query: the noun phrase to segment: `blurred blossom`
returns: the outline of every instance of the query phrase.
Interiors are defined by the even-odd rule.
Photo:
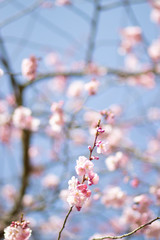
[[[139,195],[135,197],[134,198],[133,200],[135,204],[134,206],[134,210],[136,210],[142,213],[147,211],[149,206],[150,206],[152,202],[150,198],[145,194],[140,194],[142,195]]]
[[[3,197],[9,201],[13,202],[15,200],[16,196],[16,190],[14,186],[9,184],[7,184],[2,188],[1,192],[2,190]]]
[[[89,95],[95,95],[97,93],[99,85],[100,85],[99,81],[95,79],[92,79],[92,80],[84,85],[85,92],[86,91],[87,91]]]
[[[84,91],[84,83],[81,81],[75,81],[71,83],[68,88],[67,92],[67,96],[70,97],[76,97],[74,98],[78,97],[82,97],[82,95]]]
[[[59,6],[70,5],[71,3],[71,1],[69,0],[56,0],[55,3],[55,5]]]
[[[147,73],[145,74],[141,74],[134,77],[129,77],[127,81],[128,83],[129,84],[133,86],[139,85],[143,87],[149,88],[150,89],[154,88],[156,83],[155,82],[155,75],[152,73]]]
[[[125,202],[126,202],[127,198],[126,194],[118,187],[108,187],[104,190],[103,195],[101,199],[102,203],[107,207],[120,208],[123,206],[124,206]]]
[[[110,156],[106,158],[105,163],[109,171],[113,171],[119,168],[126,168],[126,166],[128,162],[128,158],[125,154],[121,152],[118,152],[114,155],[110,155]]]
[[[49,174],[45,176],[42,180],[42,185],[46,188],[56,188],[58,185],[60,180],[59,180],[58,176],[57,176],[53,174]]]
[[[70,133],[71,137],[71,138],[75,144],[80,145],[85,143],[86,141],[86,134],[84,130],[80,129],[74,129],[72,130],[71,131],[71,135]]]
[[[126,66],[128,70],[133,71],[134,71],[138,70],[139,62],[135,54],[131,53],[127,55],[125,59],[125,66]]]
[[[16,108],[13,114],[12,121],[13,119],[13,125],[14,123],[15,127],[23,129],[27,129],[33,131],[37,131],[40,123],[39,119],[35,118],[31,116],[32,113],[30,109],[22,106],[20,106]]]
[[[84,121],[86,121],[90,126],[95,127],[95,126],[99,120],[100,118],[101,120],[101,114],[99,112],[93,111],[86,111],[84,115]]]
[[[22,75],[28,80],[31,81],[35,80],[36,77],[37,65],[38,67],[37,62],[37,58],[34,56],[29,57],[31,58],[27,58],[23,59],[21,67],[22,71]]]
[[[26,194],[23,196],[23,200],[22,201],[24,206],[27,207],[31,207],[34,203],[34,199],[32,195]]]
[[[62,128],[64,124],[64,113],[62,108],[63,104],[63,101],[58,101],[60,102],[54,102],[51,107],[51,111],[53,112],[50,118],[49,123],[53,132],[55,132],[60,133],[62,130]]]
[[[4,74],[4,71],[0,68],[0,76],[1,78]]]
[[[30,158],[35,158],[39,155],[39,151],[37,147],[35,146],[31,146],[29,149],[29,154]]]
[[[53,80],[52,79],[48,85],[49,89],[59,93],[63,93],[63,92],[65,89],[67,81],[67,78],[64,76],[59,76],[55,77]]]
[[[140,27],[136,26],[129,26],[127,27],[122,29],[120,33],[122,38],[121,44],[119,50],[119,51],[121,54],[125,54],[131,52],[131,51],[134,46],[142,41],[142,32]]]
[[[155,221],[157,222],[154,222],[150,225],[149,226],[145,231],[145,236],[146,234],[147,239],[151,239],[155,238],[153,239],[158,240],[160,237],[160,222],[159,221]]]
[[[160,60],[160,39],[155,39],[157,40],[154,40],[150,46],[149,45],[148,52],[149,56],[153,59],[152,60],[156,62]]]
[[[156,8],[153,8],[151,12],[151,16],[150,16],[152,21],[157,24],[160,24],[160,9]]]
[[[160,1],[158,0],[149,0],[149,1],[154,8],[159,9],[160,9]]]
[[[45,57],[45,61],[46,65],[51,66],[53,66],[60,63],[59,57],[57,53],[53,52],[50,53]]]
[[[148,111],[147,116],[150,121],[156,121],[160,120],[160,108],[156,107],[151,107],[153,108],[149,108]]]

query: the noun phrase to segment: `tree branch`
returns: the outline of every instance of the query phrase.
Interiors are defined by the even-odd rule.
[[[146,227],[156,221],[160,219],[160,217],[158,217],[154,219],[143,225],[142,225],[130,232],[122,235],[120,236],[107,236],[98,238],[94,238],[91,240],[97,240],[112,239],[121,239],[132,235],[138,231],[144,228],[145,227]]]
[[[61,236],[61,234],[63,230],[65,227],[65,225],[70,214],[72,212],[73,206],[69,209],[69,210],[66,216],[62,227],[60,231],[58,236],[58,240],[60,240]]]

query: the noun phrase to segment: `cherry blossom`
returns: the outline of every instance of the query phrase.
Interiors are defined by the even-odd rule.
[[[118,187],[109,187],[111,188],[106,188],[101,199],[103,204],[107,207],[119,208],[123,206],[127,198],[126,194]]]
[[[25,221],[21,221],[23,222],[12,222],[11,225],[4,229],[4,239],[7,240],[28,240],[30,238],[32,230],[31,232],[31,230],[28,226],[29,222]]]
[[[13,119],[13,125],[14,123],[15,127],[22,129],[27,129],[33,131],[37,131],[40,123],[39,119],[35,118],[31,116],[32,113],[30,109],[22,106],[20,106],[16,108],[13,114],[12,121]]]
[[[97,93],[99,85],[100,85],[99,81],[95,79],[92,79],[92,80],[84,85],[84,89],[88,92],[89,95],[95,95]]]
[[[37,58],[34,56],[29,57],[31,58],[27,58],[23,59],[21,68],[22,70],[22,74],[27,80],[31,81],[35,80],[36,76],[37,66]]]
[[[93,170],[93,166],[94,166],[93,162],[92,162],[85,157],[84,156],[80,156],[78,160],[77,159],[77,164],[75,168],[78,175],[81,176],[82,176],[88,173]]]
[[[67,199],[67,203],[68,202],[70,206],[76,206],[77,210],[80,211],[83,205],[86,201],[91,195],[91,191],[88,189],[86,184],[80,184],[78,180],[78,179],[73,176],[69,181],[68,183],[69,185],[69,194]]]

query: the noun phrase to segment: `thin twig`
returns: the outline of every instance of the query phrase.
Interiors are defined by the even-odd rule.
[[[61,234],[63,230],[65,227],[65,225],[70,214],[72,212],[73,206],[69,209],[69,210],[66,216],[62,227],[60,231],[58,236],[58,240],[60,240],[61,236]]]
[[[4,21],[0,23],[0,27],[1,29],[7,25],[14,22],[15,21],[26,15],[30,13],[39,7],[40,5],[43,1],[44,0],[39,0],[37,1],[32,5],[19,12],[19,13],[12,16]]]
[[[105,5],[99,6],[99,9],[103,11],[111,10],[116,8],[121,7],[124,5],[123,1],[118,1],[116,2],[110,3]],[[146,0],[132,0],[131,4],[133,5],[138,4],[146,3],[148,1]]]
[[[94,2],[95,6],[93,15],[91,23],[91,27],[88,43],[88,47],[86,57],[86,63],[90,63],[92,60],[95,44],[96,35],[98,26],[99,15],[100,13],[98,0],[95,0]]]
[[[98,238],[94,238],[91,240],[97,240],[112,239],[121,239],[132,235],[143,228],[147,226],[160,219],[160,217],[158,217],[154,219],[143,225],[142,225],[130,232],[122,235],[120,236],[107,236]]]
[[[25,88],[42,80],[55,77],[57,76],[72,77],[81,77],[85,76],[90,75],[90,72],[89,72],[85,69],[81,71],[71,71],[55,72],[43,74],[39,74],[35,80],[33,81],[27,82],[24,84],[20,86],[23,88]],[[155,74],[160,75],[160,74],[156,69],[155,67],[151,67],[150,69],[143,71],[133,72],[125,71],[117,69],[104,67],[105,70],[106,68],[106,74],[110,74],[115,75],[121,78],[121,80],[123,80],[127,81],[127,79],[125,78],[131,77],[135,77],[146,74],[150,73],[154,73]]]

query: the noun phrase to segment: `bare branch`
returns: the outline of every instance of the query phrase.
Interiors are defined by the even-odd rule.
[[[64,220],[63,226],[62,227],[60,231],[58,236],[58,240],[60,240],[61,236],[61,234],[63,230],[65,227],[65,225],[70,214],[72,212],[73,206],[69,209],[69,210]]]
[[[28,14],[35,10],[43,1],[44,0],[37,0],[35,3],[27,8],[26,8],[13,16],[0,23],[0,27],[1,29],[7,25],[15,21]]]
[[[119,2],[115,2],[100,6],[99,7],[100,10],[105,11],[114,9],[119,7],[124,6],[124,2],[122,1],[117,1]],[[147,3],[147,0],[132,0],[131,4],[133,5],[138,4]]]
[[[130,232],[122,235],[120,236],[107,236],[98,238],[94,238],[91,240],[97,240],[112,239],[121,239],[132,235],[138,231],[144,228],[145,227],[146,227],[156,221],[160,219],[160,217],[158,217],[154,219],[143,225],[142,225]]]
[[[98,0],[96,0],[94,1],[95,7],[93,15],[91,24],[91,28],[88,42],[88,48],[86,54],[86,63],[88,63],[92,61],[93,53],[95,45],[95,41],[97,30],[99,17],[99,13],[100,13]]]

